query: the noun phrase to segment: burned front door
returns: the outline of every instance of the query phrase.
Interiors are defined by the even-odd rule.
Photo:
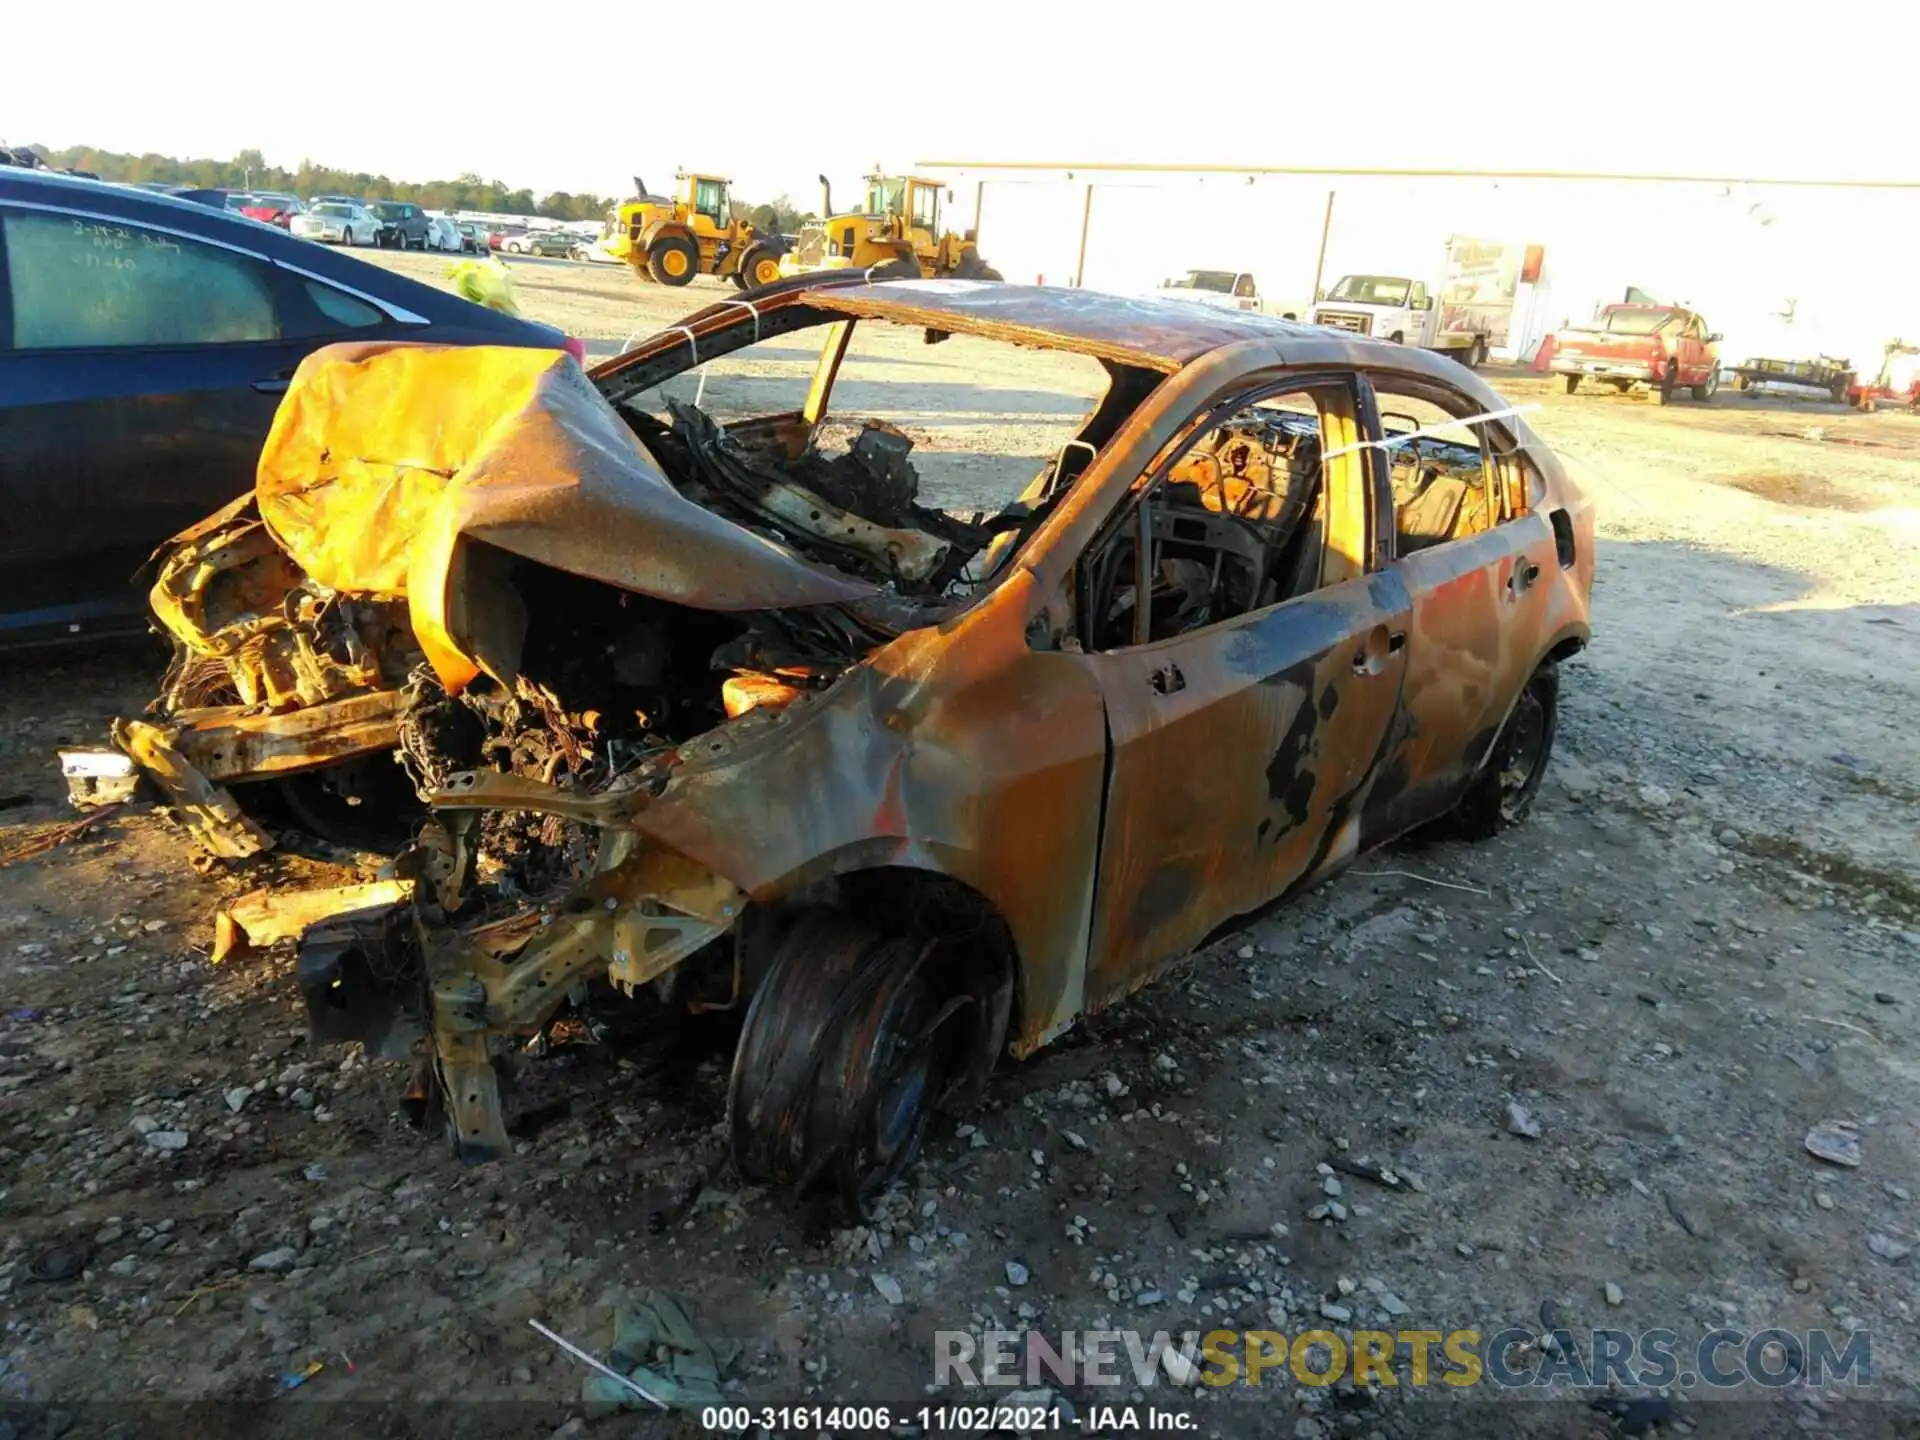
[[[1105,702],[1112,755],[1085,992],[1089,1010],[1122,996],[1232,917],[1254,909],[1353,849],[1359,804],[1397,707],[1411,603],[1392,572],[1372,572],[1368,468],[1355,450],[1354,394],[1344,381],[1325,381],[1251,404],[1223,406],[1149,470],[1083,558],[1079,583],[1086,657]]]

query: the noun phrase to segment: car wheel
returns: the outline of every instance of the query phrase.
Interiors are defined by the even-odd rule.
[[[1396,344],[1400,344],[1404,343],[1404,332],[1396,331],[1391,334],[1388,338],[1390,343]]]
[[[1703,403],[1710,401],[1717,392],[1719,385],[1719,372],[1717,367],[1709,370],[1706,382],[1691,387],[1691,393],[1695,401]]]
[[[1677,366],[1670,364],[1660,383],[1653,392],[1656,403],[1664,406],[1673,404],[1676,395],[1677,383]]]
[[[699,269],[699,250],[691,239],[680,235],[668,235],[657,240],[651,248],[648,260],[649,271],[655,281],[664,285],[679,287],[689,284]]]
[[[817,910],[801,916],[783,938],[749,1008],[737,1047],[729,1084],[728,1123],[735,1168],[749,1182],[787,1185],[802,1191],[829,1182],[852,1214],[910,1163],[955,1070],[962,1008],[944,1001],[929,950],[906,938],[886,938],[834,910]]]
[[[1558,664],[1548,659],[1530,677],[1496,739],[1491,754],[1454,811],[1447,829],[1458,838],[1476,840],[1490,837],[1526,819],[1548,765],[1557,730]]]
[[[1570,395],[1576,393],[1579,388],[1582,377],[1577,374],[1565,374],[1563,380],[1565,393]]]
[[[870,269],[869,274],[871,279],[876,281],[898,279],[921,279],[922,275],[917,263],[900,256],[895,257]]]

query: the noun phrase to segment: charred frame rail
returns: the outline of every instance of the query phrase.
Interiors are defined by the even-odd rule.
[[[745,891],[671,849],[616,826],[646,795],[630,791],[579,798],[512,775],[471,772],[455,776],[430,798],[439,810],[521,808],[602,827],[608,849],[599,871],[550,912],[520,915],[462,932],[433,929],[417,923],[416,935],[427,979],[432,1035],[456,1149],[464,1159],[485,1159],[504,1153],[507,1143],[504,1113],[488,1040],[491,1036],[535,1033],[578,983],[601,971],[630,994],[732,930],[747,902]]]

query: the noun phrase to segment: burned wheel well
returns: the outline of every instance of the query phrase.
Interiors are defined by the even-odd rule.
[[[1558,662],[1568,659],[1584,650],[1588,639],[1579,635],[1570,635],[1560,640],[1548,650],[1540,663]]]
[[[834,884],[837,907],[885,934],[908,937],[918,950],[934,946],[933,962],[950,1000],[964,996],[974,1001],[974,1023],[965,1066],[944,1101],[949,1109],[965,1108],[977,1101],[1009,1033],[1023,988],[1020,960],[1010,929],[989,898],[954,877],[907,867],[887,866],[841,875]]]

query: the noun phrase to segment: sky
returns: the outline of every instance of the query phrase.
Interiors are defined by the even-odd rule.
[[[938,174],[955,187],[947,219],[965,226],[983,194],[982,250],[1013,279],[1071,280],[1087,179],[962,169],[967,164],[1282,166],[1685,173],[1754,178],[1920,180],[1911,57],[1920,50],[1920,5],[1857,0],[1834,25],[1812,6],[1741,10],[1690,0],[1634,8],[1388,0],[1338,7],[1186,0],[1176,6],[1031,0],[882,8],[862,19],[766,0],[672,7],[329,0],[317,5],[96,0],[86,6],[18,5],[5,26],[9,63],[0,97],[0,141],[227,159],[247,147],[290,169],[305,160],[420,182],[470,172],[532,190],[627,195],[636,174],[661,191],[680,166],[731,176],[736,199],[816,201],[823,171],[844,208],[870,168]],[[1157,182],[1109,176],[1096,199],[1087,284],[1130,291],[1190,266],[1262,270],[1269,291],[1310,293],[1327,188],[1339,188],[1328,270],[1434,274],[1447,233],[1547,244],[1556,308],[1581,317],[1627,282],[1696,305],[1752,346],[1839,347],[1871,369],[1886,338],[1920,335],[1920,290],[1911,276],[1920,191],[1338,180],[1222,174]],[[1792,337],[1765,335],[1790,296],[1803,317]]]
[[[301,5],[96,2],[16,7],[6,26],[10,62],[0,100],[0,141],[222,158],[249,147],[290,168],[304,159],[417,181],[473,172],[522,188],[625,194],[636,172],[658,189],[677,166],[730,174],[740,197],[815,199],[822,170],[847,194],[874,162],[895,171],[927,159],[1704,171],[1778,176],[1920,178],[1910,80],[1920,8],[1872,0],[1848,5],[1845,25],[1825,25],[1817,8],[1736,11],[1718,3],[1629,8],[1460,3],[1311,7],[1190,0],[1175,7],[1036,0],[879,8],[869,21],[817,20],[819,8],[749,0],[649,11],[645,5],[470,4],[418,6],[350,0]]]

